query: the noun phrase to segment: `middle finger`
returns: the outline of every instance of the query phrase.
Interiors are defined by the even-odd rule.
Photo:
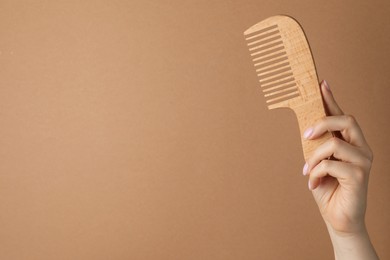
[[[335,137],[328,140],[323,144],[316,149],[312,155],[307,161],[305,167],[304,174],[306,174],[324,159],[328,159],[333,156],[335,158],[341,161],[359,164],[364,156],[361,150],[342,140]]]

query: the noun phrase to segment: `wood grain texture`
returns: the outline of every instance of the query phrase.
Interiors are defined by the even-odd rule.
[[[313,125],[316,121],[325,116],[325,112],[323,104],[316,71],[314,63],[307,40],[301,27],[296,20],[288,16],[280,15],[273,16],[254,25],[244,32],[260,83],[265,96],[269,109],[282,108],[289,108],[294,111],[298,120],[304,157],[306,161],[316,148],[332,136],[330,132],[315,140],[304,140],[303,135],[304,131]]]

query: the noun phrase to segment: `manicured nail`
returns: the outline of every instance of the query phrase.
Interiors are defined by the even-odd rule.
[[[312,184],[311,183],[309,178],[308,185],[309,190],[314,190],[312,188]]]
[[[308,165],[306,162],[303,168],[303,175],[307,175],[308,171]]]
[[[303,135],[305,139],[308,139],[312,134],[314,130],[313,128],[310,128],[306,129]]]
[[[323,83],[326,88],[329,92],[331,92],[330,88],[326,80],[323,80]]]

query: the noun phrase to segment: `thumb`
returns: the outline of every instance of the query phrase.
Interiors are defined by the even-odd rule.
[[[327,113],[328,117],[329,116],[343,115],[344,114],[334,98],[332,93],[328,84],[324,79],[321,83],[321,91],[324,103],[325,109]]]

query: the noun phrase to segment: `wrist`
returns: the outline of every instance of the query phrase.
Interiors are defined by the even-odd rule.
[[[340,232],[334,229],[329,225],[327,225],[328,230],[332,243],[336,260],[345,260],[352,259],[357,260],[361,259],[370,260],[375,260],[379,259],[371,242],[365,225],[364,224],[359,228],[352,232]]]

